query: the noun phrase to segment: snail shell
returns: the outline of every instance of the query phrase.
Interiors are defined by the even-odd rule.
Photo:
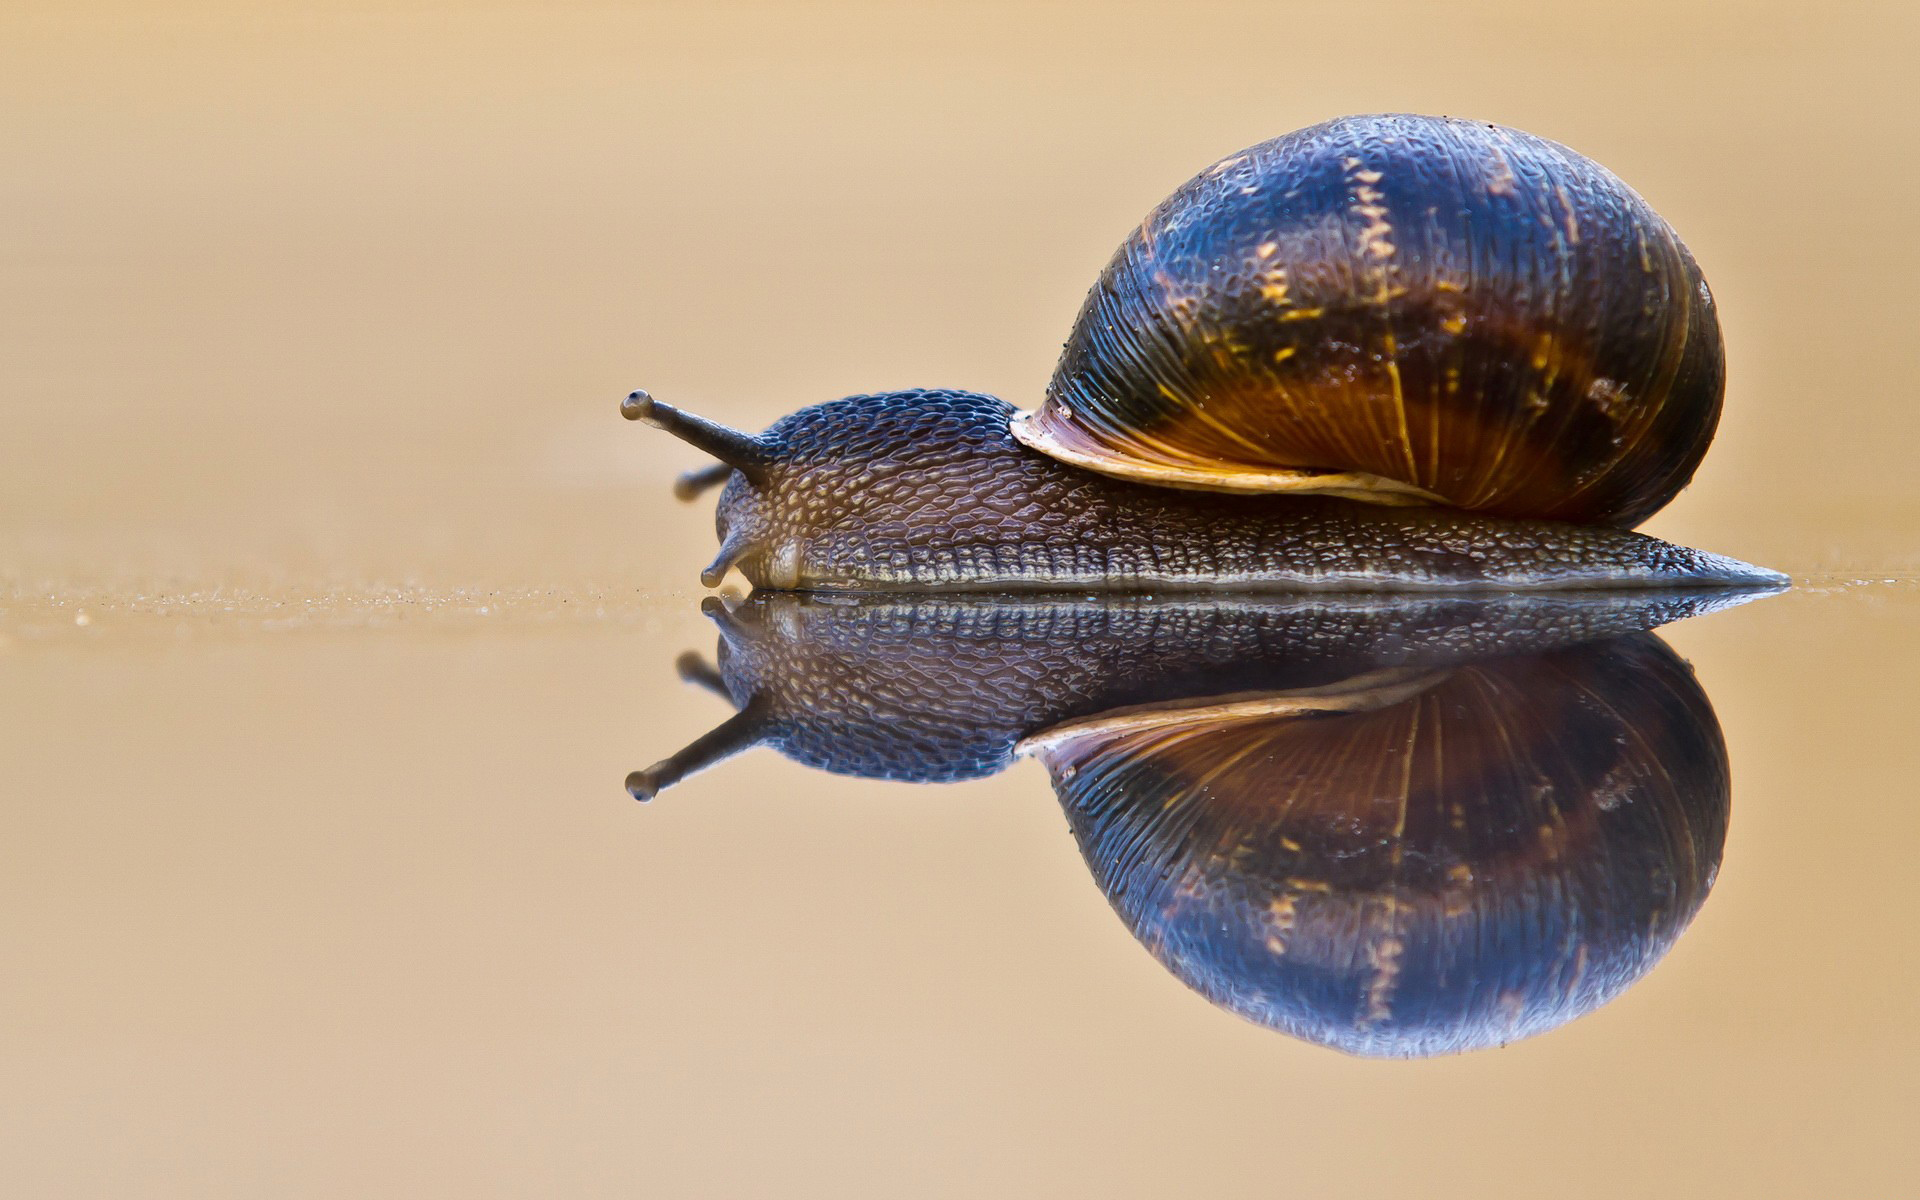
[[[1120,248],[1086,299],[1039,412],[1014,423],[1018,440],[1064,461],[1125,478],[1212,491],[1320,491],[1383,502],[1435,502],[1492,513],[1631,528],[1686,485],[1710,442],[1720,411],[1724,376],[1720,333],[1711,296],[1696,263],[1670,226],[1611,172],[1562,145],[1509,128],[1448,118],[1391,115],[1342,118],[1270,140],[1212,165],[1156,208]]]
[[[1649,633],[1434,672],[1377,672],[1341,686],[1119,712],[1047,731],[1030,742],[1048,768],[1090,868],[1131,932],[1174,974],[1221,1007],[1290,1035],[1364,1056],[1425,1056],[1505,1043],[1557,1026],[1607,1002],[1658,962],[1704,900],[1717,872],[1730,808],[1726,751],[1710,706],[1685,663]]]

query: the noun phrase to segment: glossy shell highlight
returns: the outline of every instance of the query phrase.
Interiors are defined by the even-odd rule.
[[[1662,506],[1690,480],[1717,426],[1725,373],[1714,301],[1695,262],[1672,228],[1611,172],[1564,146],[1513,129],[1450,118],[1391,115],[1344,118],[1267,141],[1209,167],[1157,208],[1120,248],[1085,302],[1040,411],[1015,421],[1016,438],[1061,460],[1126,478],[1218,491],[1315,491],[1392,503],[1439,503],[1506,515],[1631,527]]]

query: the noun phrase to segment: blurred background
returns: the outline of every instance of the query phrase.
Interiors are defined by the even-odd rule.
[[[1115,245],[1153,204],[1203,166],[1243,145],[1342,113],[1409,109],[1503,122],[1565,142],[1616,170],[1682,232],[1718,293],[1731,380],[1722,432],[1695,483],[1649,531],[1794,571],[1915,567],[1920,500],[1907,460],[1920,435],[1912,280],[1920,253],[1898,221],[1920,163],[1920,115],[1909,74],[1920,36],[1912,6],[1888,3],[1389,3],[975,4],[642,3],[12,4],[0,40],[0,387],[0,580],[18,587],[683,584],[681,568],[712,544],[706,515],[668,504],[666,482],[696,456],[613,415],[631,387],[755,429],[804,403],[900,386],[962,386],[1036,403],[1076,308]]]
[[[1298,1189],[1339,1196],[1895,1195],[1912,1182],[1920,1041],[1909,1015],[1920,973],[1907,849],[1920,834],[1910,680],[1920,660],[1916,245],[1903,224],[1920,176],[1920,8],[1895,2],[1235,3],[241,3],[0,0],[0,964],[0,1174],[18,1196],[1106,1196]],[[1037,766],[938,792],[813,775],[758,751],[638,809],[619,780],[716,723],[726,708],[677,682],[674,655],[712,642],[694,574],[712,553],[711,509],[668,498],[694,451],[615,415],[632,387],[746,428],[853,391],[949,384],[1035,402],[1084,293],[1120,239],[1165,194],[1222,154],[1333,115],[1390,109],[1474,116],[1561,140],[1620,173],[1681,231],[1717,292],[1731,362],[1725,421],[1697,479],[1648,531],[1796,573],[1795,592],[1674,628],[1726,727],[1736,787],[1723,876],[1692,930],[1643,983],[1592,1017],[1506,1050],[1418,1064],[1355,1062],[1235,1020],[1184,990],[1133,943],[1091,883]]]

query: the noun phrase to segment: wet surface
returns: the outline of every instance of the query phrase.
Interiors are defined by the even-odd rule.
[[[495,1194],[560,1179],[590,1193],[650,1184],[715,1196],[802,1174],[796,1193],[831,1194],[850,1175],[951,1195],[1071,1175],[1112,1194],[1269,1178],[1274,1156],[1333,1194],[1367,1194],[1351,1154],[1440,1195],[1484,1195],[1479,1171],[1539,1189],[1578,1171],[1577,1195],[1648,1185],[1717,1192],[1838,1178],[1869,1192],[1896,1175],[1919,1047],[1906,1015],[1919,968],[1904,859],[1920,821],[1901,799],[1917,763],[1905,716],[1920,592],[1912,583],[1810,579],[1792,591],[1635,633],[1691,603],[1381,602],[899,604],[601,596],[179,597],[168,605],[17,603],[6,612],[4,930],[8,1154],[60,1190],[132,1178],[318,1195],[401,1176]],[[621,788],[627,774],[703,736],[736,707],[701,689],[718,621],[730,632],[721,686],[798,705],[805,722],[638,805]],[[1413,796],[1471,804],[1465,825],[1420,820]],[[1399,1062],[1338,1053],[1429,1054],[1529,1034],[1511,1045]],[[1553,1128],[1578,1123],[1513,1160],[1513,1129]],[[1362,801],[1407,795],[1408,819]]]

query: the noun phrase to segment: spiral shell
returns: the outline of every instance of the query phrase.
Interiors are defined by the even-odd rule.
[[[1209,167],[1157,208],[1120,248],[1085,302],[1039,412],[1015,421],[1016,438],[1057,458],[1116,476],[1217,491],[1316,491],[1390,502],[1440,503],[1492,513],[1632,527],[1685,486],[1709,444],[1721,408],[1724,368],[1715,306],[1697,264],[1669,225],[1611,172],[1566,147],[1513,129],[1462,120],[1391,114],[1343,118],[1262,143]]]

